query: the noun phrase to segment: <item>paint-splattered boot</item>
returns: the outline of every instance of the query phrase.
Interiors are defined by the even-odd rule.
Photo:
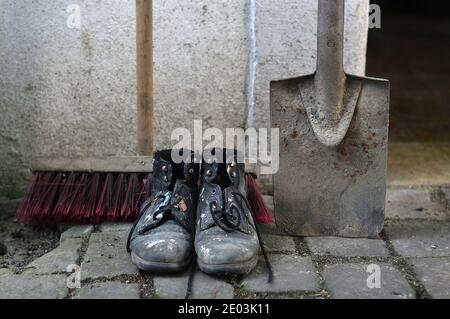
[[[153,272],[159,272],[180,271],[189,265],[194,255],[194,221],[198,195],[199,164],[193,163],[193,153],[189,151],[184,151],[186,161],[176,165],[172,160],[171,150],[155,152],[153,159],[153,171],[152,190],[150,198],[143,203],[140,214],[130,233],[126,249],[131,253],[133,263],[141,270]]]
[[[246,196],[245,181],[245,164],[237,162],[237,152],[233,150],[214,149],[204,151],[201,169],[202,182],[197,211],[195,246],[198,266],[202,271],[212,274],[247,274],[257,265],[260,246],[266,259],[271,277],[270,265],[261,243],[257,225]]]

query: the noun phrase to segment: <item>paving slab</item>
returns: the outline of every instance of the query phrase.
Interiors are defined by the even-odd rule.
[[[409,189],[388,189],[387,194],[385,215],[387,219],[420,219],[443,220],[449,219],[446,209],[441,203],[435,202],[432,201],[430,192],[429,190]]]
[[[41,274],[46,274],[65,273],[69,265],[78,264],[79,260],[79,255],[82,244],[82,239],[78,238],[69,238],[65,240],[55,249],[35,260],[25,267],[24,273]]]
[[[440,299],[450,299],[450,258],[439,257],[441,258],[416,258],[410,260],[419,279],[423,284],[428,292],[433,298]]]
[[[195,273],[192,285],[192,292],[191,299],[232,299],[234,296],[234,289],[232,285],[227,283],[221,278],[217,278],[203,273],[199,271]]]
[[[90,236],[94,229],[94,225],[79,225],[71,227],[62,233],[60,239],[61,242],[68,238],[86,238]]]
[[[295,252],[296,249],[294,239],[291,237],[286,236],[270,235],[263,235],[262,237],[265,248],[268,253],[277,252]]]
[[[121,275],[135,275],[140,273],[131,261],[131,257],[126,250],[126,243],[128,235],[128,232],[121,231],[119,232],[111,232],[93,233],[90,238],[88,248],[82,264],[82,272],[81,274],[82,280],[87,279],[91,279],[103,277],[108,278],[112,278]]]
[[[74,296],[75,299],[139,299],[140,297],[139,284],[132,283],[128,284],[119,282],[104,282],[102,283],[96,283],[84,285],[82,288],[77,290]]]
[[[169,275],[158,275],[153,278],[153,284],[156,298],[167,299],[185,299],[186,295],[190,272],[188,271],[181,274]]]
[[[40,276],[23,274],[21,275],[0,276],[0,299],[64,299],[68,292],[65,275],[48,275]]]
[[[400,254],[407,257],[450,257],[450,222],[442,222],[444,221],[434,222],[401,221],[403,222],[391,222],[386,225],[386,232],[396,251]]]
[[[387,257],[389,253],[383,241],[379,239],[351,238],[327,237],[308,237],[307,242],[311,252],[317,255],[328,255],[346,257]]]
[[[245,289],[251,292],[300,292],[315,291],[319,289],[318,278],[311,258],[307,257],[302,257],[291,255],[269,255],[274,273],[274,278],[272,283],[268,283],[268,274],[267,269],[263,260],[260,260],[256,269],[243,279],[242,283]]]
[[[14,274],[13,271],[7,268],[0,268],[0,276],[12,275]]]
[[[102,232],[121,232],[125,231],[128,232],[131,230],[133,223],[115,222],[106,222],[101,224],[99,230]]]
[[[324,271],[325,287],[331,293],[331,297],[335,299],[410,299],[415,297],[415,293],[408,283],[396,269],[390,264],[382,263],[378,264],[380,271],[380,288],[369,288],[368,280],[372,284],[372,278],[373,270],[368,271],[369,264],[344,264],[326,265]]]

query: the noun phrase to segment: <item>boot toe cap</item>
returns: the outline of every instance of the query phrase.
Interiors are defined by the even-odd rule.
[[[238,264],[247,262],[256,258],[259,251],[259,246],[254,240],[217,237],[219,238],[211,238],[207,240],[201,241],[196,244],[196,251],[199,259],[203,264],[215,265]]]
[[[161,236],[147,235],[149,236],[141,236],[134,239],[131,244],[131,249],[134,254],[141,259],[148,262],[163,263],[182,263],[191,258],[193,249],[192,242],[184,238],[177,237],[176,234],[161,234]]]

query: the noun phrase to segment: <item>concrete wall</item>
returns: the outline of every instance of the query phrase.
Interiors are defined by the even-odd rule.
[[[0,6],[0,196],[13,197],[20,194],[29,177],[29,161],[32,156],[122,155],[135,153],[135,0],[1,0]],[[205,126],[220,127],[269,126],[268,119],[269,110],[268,89],[270,80],[311,73],[315,66],[316,0],[188,0],[154,0],[154,34],[156,141],[158,148],[170,146],[170,133],[174,127],[193,127],[193,119],[203,119]],[[349,73],[364,74],[368,7],[368,0],[347,0],[346,57],[345,65]],[[77,4],[81,7],[81,29],[67,28],[67,6]]]
[[[0,144],[0,194],[11,196],[21,191],[29,176],[28,168],[30,156],[51,155],[67,156],[132,154],[135,147],[135,14],[134,0],[83,1],[65,0],[2,0],[0,4]],[[67,6],[79,2],[81,10],[81,29],[72,29],[67,26]]]

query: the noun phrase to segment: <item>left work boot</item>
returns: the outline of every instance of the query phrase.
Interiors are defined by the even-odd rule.
[[[141,270],[153,272],[161,272],[180,271],[189,266],[194,254],[193,242],[194,238],[194,218],[198,197],[198,187],[199,165],[193,162],[193,152],[187,151],[191,161],[177,164],[172,161],[171,150],[155,152],[153,159],[153,175],[151,196],[143,204],[139,215],[130,233],[126,249],[131,253],[133,263]]]

